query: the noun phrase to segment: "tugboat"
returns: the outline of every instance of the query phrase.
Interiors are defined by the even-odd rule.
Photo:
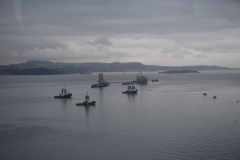
[[[138,74],[135,81],[133,81],[134,83],[139,84],[147,84],[148,83],[148,79],[144,76],[143,76],[141,72],[140,74]]]
[[[124,92],[121,93],[126,94],[137,94],[137,91],[139,90],[135,89],[135,86],[128,86],[128,90],[127,90]]]
[[[96,101],[91,101],[93,102],[88,101],[90,100],[89,94],[88,96],[88,92],[85,97],[85,101],[82,103],[78,103],[75,105],[80,106],[84,106],[95,105]]]
[[[66,88],[63,88],[61,92],[58,96],[54,96],[54,98],[71,98],[72,94],[67,92]]]

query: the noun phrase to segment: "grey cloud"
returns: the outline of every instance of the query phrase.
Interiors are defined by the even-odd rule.
[[[198,53],[200,54],[195,54],[194,57],[197,58],[204,58],[209,57],[207,55],[203,53]]]
[[[92,42],[88,42],[88,44],[93,45],[101,45],[108,46],[112,44],[107,37],[103,36],[103,37],[97,39]]]
[[[204,41],[198,42],[200,41],[191,42],[187,42],[189,43],[185,44],[186,47],[194,49],[199,51],[208,52],[212,52],[225,53],[231,51],[235,51],[240,52],[240,39],[238,38],[227,38],[219,40]]]
[[[25,30],[24,34],[60,35],[93,34],[121,34],[126,33],[130,34],[145,33],[160,34],[184,32],[194,32],[214,30],[219,30],[229,28],[238,28],[240,24],[239,13],[240,13],[239,9],[240,5],[239,1],[228,0],[228,2],[224,1],[209,1],[185,0],[181,1],[175,0],[151,0],[147,1],[143,0],[117,1],[101,0],[79,1],[72,0],[68,1],[59,0],[57,1],[36,1],[26,0],[22,2],[22,23],[29,32]],[[0,34],[10,34],[16,32],[21,32],[17,25],[13,25],[14,18],[10,21],[3,24],[6,26],[10,26],[10,28],[4,27],[0,29]],[[10,16],[12,13],[7,12],[5,18]],[[38,26],[42,26],[40,30]]]
[[[21,0],[13,0],[14,9],[16,14],[16,17],[21,27],[22,27],[22,21],[21,6]]]
[[[110,50],[106,47],[101,45],[93,45],[79,44],[78,42],[67,44],[54,41],[55,40],[48,39],[41,37],[23,37],[21,39],[14,37],[0,42],[0,50],[1,50],[0,54],[2,58],[7,60],[11,59],[13,60],[9,62],[15,62],[15,58],[16,59],[20,60],[18,61],[35,59],[46,60],[51,60],[55,61],[60,60],[62,61],[67,60],[80,60],[78,61],[90,60],[90,59],[95,61],[100,60],[105,60],[109,58],[126,57],[130,57],[131,55],[127,53],[118,51],[114,51]]]
[[[151,50],[154,55],[157,51],[162,56],[183,59],[187,57],[207,59],[209,54],[227,53],[232,52],[236,53],[240,51],[239,45],[240,41],[237,37],[240,26],[240,1],[236,0],[165,0],[78,0],[53,0],[49,1],[45,0],[38,1],[26,0],[22,0],[21,5],[10,0],[0,0],[0,58],[13,57],[17,58],[24,53],[25,57],[33,59],[34,57],[39,58],[58,59],[79,59],[83,58],[95,59],[103,57],[107,58],[117,56],[128,57],[132,55],[135,57],[146,57]],[[148,37],[149,43],[142,42],[128,45],[122,43],[122,46],[115,43],[120,43],[126,39],[134,39],[136,35],[140,38]],[[141,54],[134,51],[138,48],[141,48]],[[75,41],[81,41],[78,46],[74,46]],[[160,39],[165,42],[155,42],[155,39]],[[86,38],[84,43],[81,42],[84,36],[90,38]],[[70,56],[66,56],[66,52],[71,52]],[[118,42],[113,40],[120,37]],[[71,37],[76,38],[71,41]],[[184,51],[180,48],[186,48]],[[75,37],[80,37],[79,40]]]
[[[5,37],[1,39],[0,40],[0,48],[3,52],[3,50],[7,53],[9,54],[9,52],[22,52],[29,49],[33,49],[36,48],[41,49],[45,49],[49,48],[50,49],[54,49],[58,48],[65,49],[67,48],[67,45],[59,42],[57,42],[51,39],[47,39],[43,37]]]

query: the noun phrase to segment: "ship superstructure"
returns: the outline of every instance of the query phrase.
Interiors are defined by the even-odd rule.
[[[134,83],[141,84],[147,84],[148,83],[148,79],[144,76],[143,77],[142,73],[138,73],[140,74],[137,74],[136,79],[134,82]]]
[[[109,85],[109,82],[105,81],[103,77],[103,73],[99,73],[99,78],[98,82],[100,83],[92,85],[91,88],[94,88],[105,87]]]

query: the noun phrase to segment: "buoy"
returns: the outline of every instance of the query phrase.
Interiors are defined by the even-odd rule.
[[[208,94],[205,93],[202,95],[206,96]]]
[[[237,102],[239,102],[238,100]]]
[[[151,91],[150,89],[149,91]]]
[[[51,98],[50,96],[49,98]]]
[[[212,97],[215,99],[218,97],[214,96]]]

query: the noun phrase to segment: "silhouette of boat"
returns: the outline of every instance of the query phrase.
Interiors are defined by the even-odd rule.
[[[89,99],[90,100],[89,94],[88,96],[88,92],[85,97],[85,101],[81,103],[78,103],[75,105],[80,106],[86,106],[95,105],[96,101],[91,101],[90,103]]]
[[[148,83],[148,79],[144,76],[143,77],[142,73],[139,74],[138,73],[135,81],[132,81],[137,84],[147,84]]]
[[[55,98],[71,98],[72,94],[67,92],[66,88],[63,88],[60,94],[56,96],[53,97]]]
[[[93,88],[99,88],[109,86],[109,82],[105,81],[103,77],[103,73],[99,73],[99,81],[98,82],[100,83],[96,84],[94,84],[90,87]]]
[[[136,86],[128,86],[128,89],[125,91],[121,93],[126,94],[137,94],[137,90],[138,91],[135,87]]]
[[[90,87],[93,88],[99,88],[109,86],[109,84],[94,84]]]
[[[134,83],[132,82],[123,82],[122,85],[132,85]]]

